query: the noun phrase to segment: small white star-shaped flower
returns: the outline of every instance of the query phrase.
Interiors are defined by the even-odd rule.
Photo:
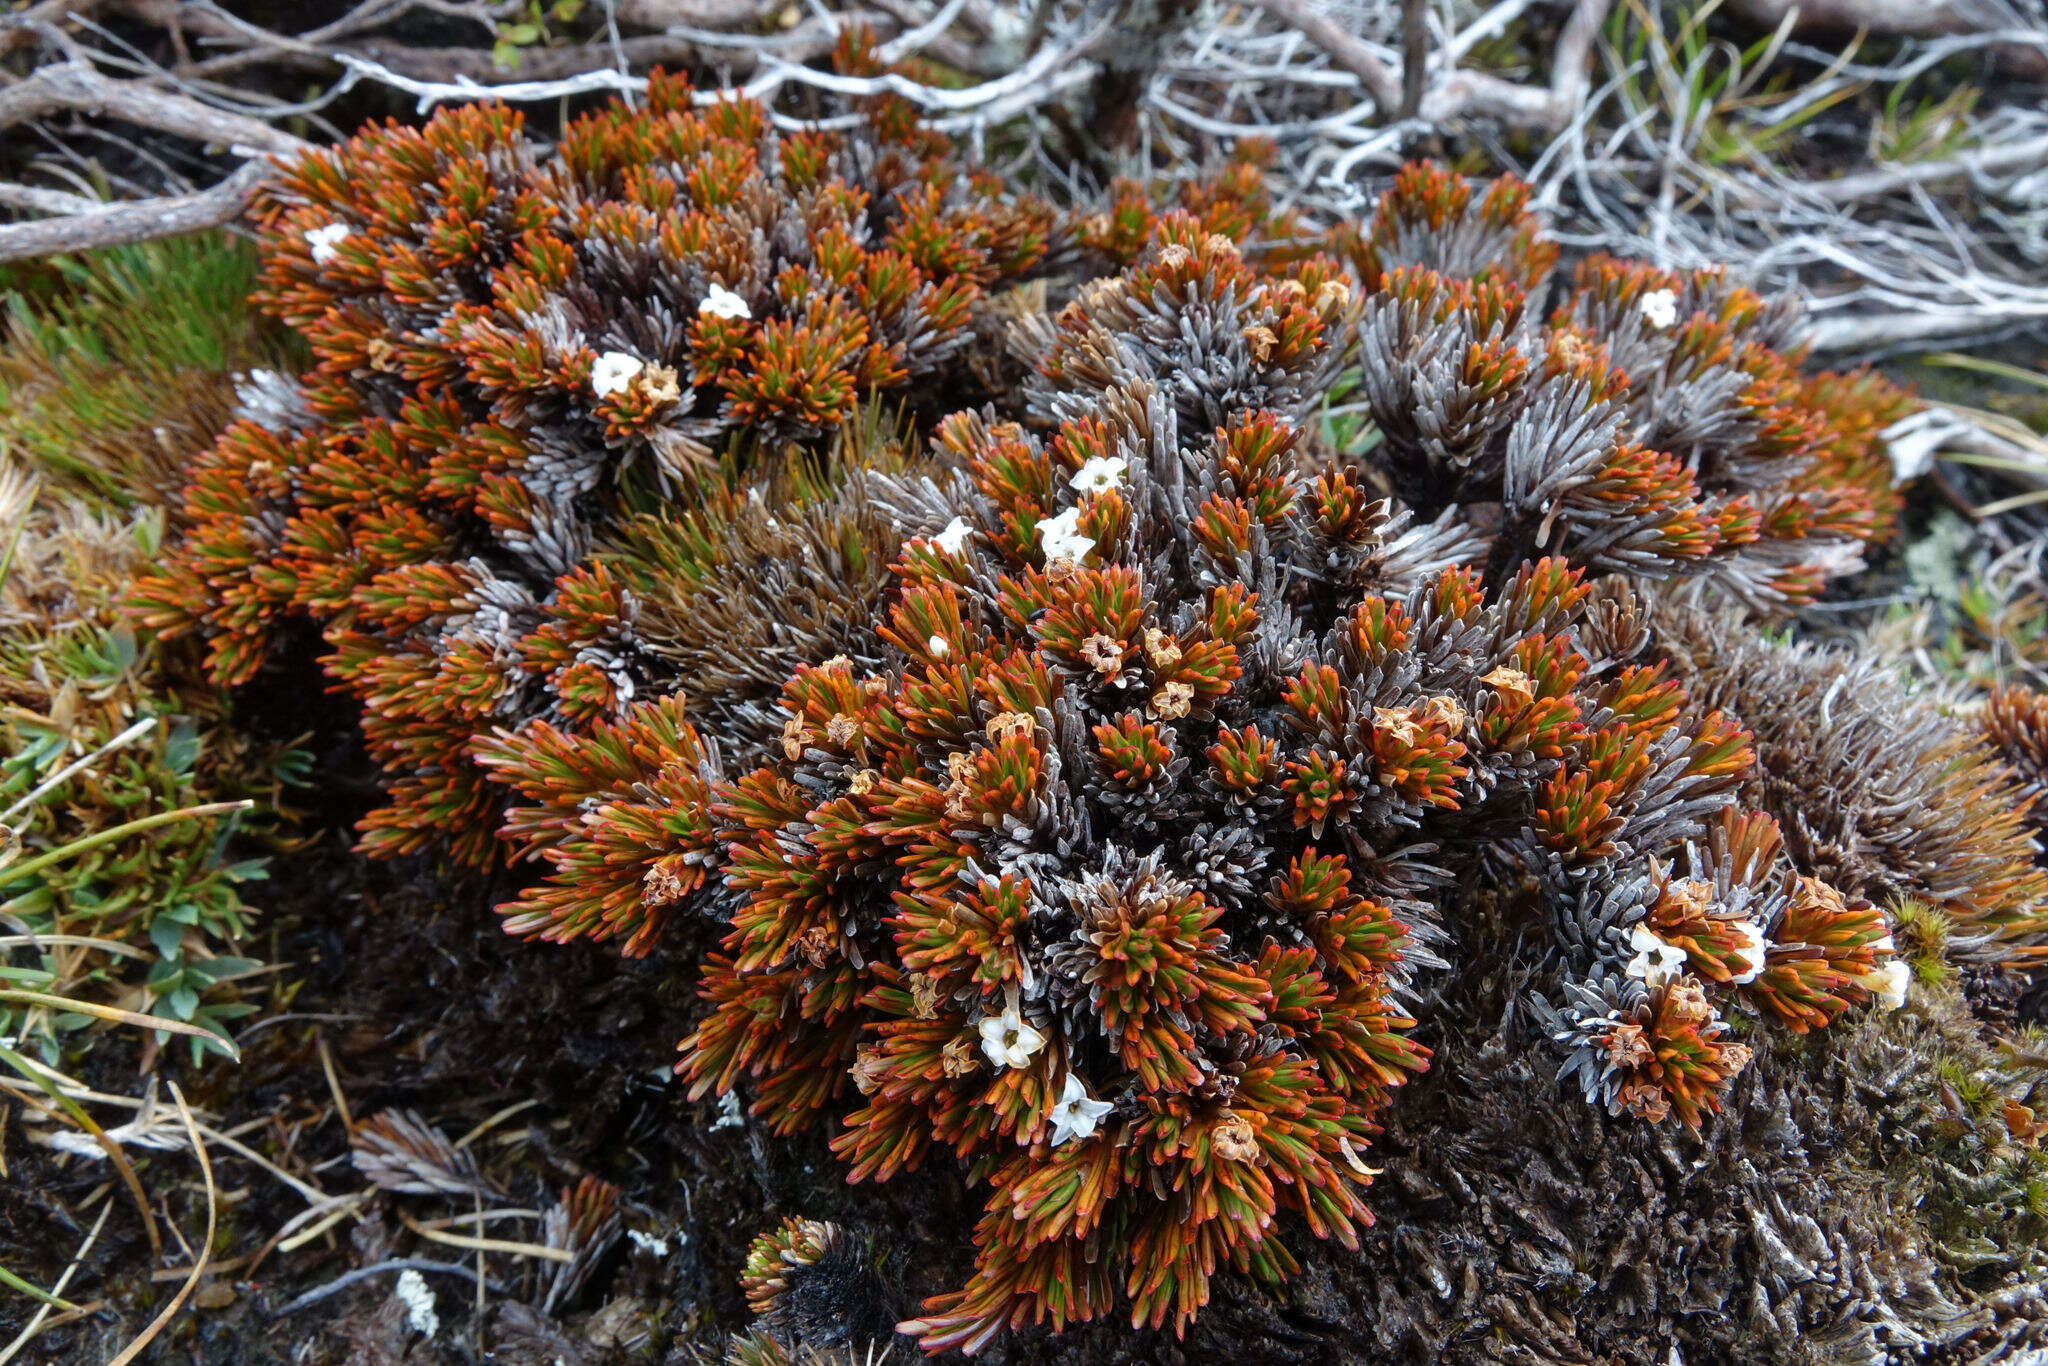
[[[1647,293],[1640,299],[1638,307],[1645,320],[1653,329],[1662,330],[1672,327],[1677,320],[1677,297],[1674,291],[1666,288]]]
[[[1041,520],[1035,525],[1047,565],[1064,558],[1079,562],[1097,544],[1093,539],[1079,534],[1078,529],[1080,510],[1074,506],[1054,517]]]
[[[1764,969],[1768,944],[1761,929],[1754,921],[1738,920],[1728,927],[1735,932],[1739,941],[1735,949],[1736,958],[1742,965],[1742,971],[1731,979],[1733,984],[1740,985],[1754,981]]]
[[[1643,979],[1648,986],[1657,987],[1682,972],[1688,961],[1688,953],[1683,947],[1667,942],[1639,923],[1631,932],[1630,946],[1635,952],[1626,969],[1627,975]]]
[[[751,313],[746,301],[736,293],[714,282],[705,298],[700,302],[699,312],[722,318],[751,319]]]
[[[1053,1125],[1052,1145],[1058,1146],[1073,1138],[1087,1139],[1093,1136],[1100,1122],[1113,1108],[1111,1102],[1091,1100],[1084,1085],[1076,1075],[1070,1072],[1065,1076],[1061,1097],[1050,1112]]]
[[[1021,1068],[1029,1065],[1031,1057],[1046,1045],[1045,1036],[1023,1020],[1018,1007],[1011,1005],[1000,1014],[983,1017],[978,1026],[983,1052],[992,1064],[999,1068]]]
[[[317,264],[326,264],[336,257],[338,244],[350,236],[351,230],[346,223],[334,223],[306,230],[303,235],[310,247],[312,260]]]
[[[1122,485],[1129,464],[1123,456],[1090,457],[1070,478],[1070,486],[1085,493],[1099,492]]]
[[[590,381],[593,392],[599,397],[605,397],[625,389],[644,368],[644,363],[638,358],[625,352],[611,351],[602,354],[592,366]]]
[[[955,516],[945,528],[930,538],[940,549],[950,554],[961,554],[972,529],[963,517]]]
[[[1903,960],[1895,958],[1885,964],[1872,975],[1863,979],[1863,984],[1873,995],[1878,1008],[1888,1012],[1899,1009],[1905,1002],[1910,979],[1910,969]]]

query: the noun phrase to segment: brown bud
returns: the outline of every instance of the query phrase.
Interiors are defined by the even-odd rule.
[[[1168,681],[1150,699],[1151,710],[1160,718],[1170,720],[1182,718],[1189,714],[1194,694],[1193,685],[1184,682]]]
[[[1673,982],[1667,988],[1667,1009],[1672,1020],[1680,1024],[1699,1024],[1714,1018],[1714,1012],[1698,979],[1688,975]]]
[[[1609,1064],[1619,1070],[1633,1070],[1654,1060],[1654,1052],[1648,1043],[1642,1026],[1629,1022],[1623,1022],[1616,1025],[1605,1037],[1603,1044]]]
[[[677,372],[671,367],[658,363],[645,366],[636,378],[634,386],[647,401],[659,405],[676,402],[680,397],[680,388]]]
[[[888,1066],[886,1058],[877,1050],[862,1049],[850,1071],[857,1090],[864,1096],[873,1095],[880,1089],[886,1077]]]
[[[1174,637],[1155,627],[1147,627],[1144,634],[1144,647],[1148,658],[1155,668],[1164,668],[1182,659],[1182,652]]]
[[[981,1065],[974,1035],[962,1034],[955,1037],[942,1047],[941,1066],[945,1077],[956,1078],[969,1075],[980,1069]]]
[[[949,785],[945,792],[946,801],[945,814],[952,820],[961,822],[972,820],[974,813],[969,798],[969,790],[965,782],[955,781]]]
[[[1552,334],[1549,350],[1552,362],[1557,369],[1568,374],[1580,370],[1594,359],[1594,352],[1580,333],[1573,329],[1565,329]]]
[[[813,967],[824,967],[828,965],[837,947],[837,935],[829,926],[819,925],[813,927],[798,938],[796,948]]]
[[[1659,1085],[1646,1079],[1637,1079],[1626,1083],[1617,1095],[1617,1101],[1626,1111],[1655,1124],[1662,1121],[1670,1114],[1669,1097]]]
[[[1492,688],[1510,704],[1519,706],[1534,699],[1536,687],[1535,682],[1528,674],[1503,664],[1480,678],[1480,682]]]
[[[1462,732],[1466,719],[1466,714],[1460,702],[1454,697],[1447,695],[1437,695],[1426,699],[1417,713],[1423,722],[1447,734],[1454,736]]]
[[[1234,1111],[1225,1110],[1219,1122],[1210,1129],[1211,1149],[1217,1157],[1232,1161],[1259,1161],[1263,1159],[1263,1151],[1257,1141],[1256,1133],[1250,1122]]]
[[[658,860],[649,867],[643,879],[643,900],[647,906],[659,908],[673,904],[685,895],[686,886],[676,869],[678,858],[672,855]]]
[[[1374,725],[1376,730],[1385,732],[1404,745],[1416,745],[1423,736],[1423,728],[1416,722],[1414,709],[1406,707],[1380,708],[1374,708]]]
[[[1098,673],[1106,677],[1114,677],[1121,672],[1123,661],[1123,648],[1122,643],[1104,633],[1095,633],[1083,642],[1080,652],[1082,659]]]
[[[1712,884],[1696,879],[1679,879],[1666,885],[1653,912],[1654,926],[1670,926],[1704,919],[1714,904],[1714,889]]]
[[[1036,726],[1031,716],[1020,712],[1004,711],[991,718],[986,725],[985,734],[992,743],[998,743],[1013,736],[1031,736]]]

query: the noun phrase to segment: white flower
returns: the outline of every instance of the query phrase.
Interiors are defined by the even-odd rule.
[[[1682,947],[1665,941],[1639,923],[1631,930],[1630,947],[1636,952],[1627,967],[1627,975],[1643,979],[1648,986],[1657,987],[1683,971],[1688,959],[1688,952]]]
[[[950,653],[950,646],[943,636],[936,634],[929,637],[927,644],[929,652],[936,657],[942,657]]]
[[[1023,1020],[1017,1006],[1011,1004],[999,1015],[985,1016],[978,1025],[984,1054],[992,1064],[999,1068],[1020,1068],[1028,1066],[1032,1056],[1045,1046],[1045,1036]]]
[[[345,223],[333,223],[324,226],[305,230],[303,236],[310,246],[312,260],[317,264],[325,264],[335,259],[337,245],[350,235],[351,229]]]
[[[1753,982],[1764,969],[1768,944],[1759,925],[1747,920],[1738,920],[1728,926],[1741,939],[1734,951],[1737,959],[1743,964],[1743,971],[1730,980],[1737,985]]]
[[[1654,329],[1662,330],[1672,327],[1677,320],[1677,299],[1673,290],[1661,289],[1644,295],[1639,302],[1639,310],[1647,323]]]
[[[1121,485],[1129,464],[1123,456],[1091,457],[1070,478],[1070,486],[1085,493],[1099,492]]]
[[[706,296],[700,303],[698,311],[722,318],[750,319],[751,315],[748,305],[739,295],[714,282]]]
[[[401,1272],[394,1288],[395,1295],[406,1307],[408,1324],[412,1330],[430,1339],[437,1333],[439,1325],[435,1307],[435,1296],[422,1275],[416,1270],[409,1268]]]
[[[950,554],[961,554],[972,529],[963,517],[955,516],[945,528],[930,538],[940,549]]]
[[[1069,1072],[1064,1079],[1061,1097],[1050,1112],[1053,1125],[1052,1145],[1058,1146],[1073,1138],[1087,1139],[1093,1136],[1101,1119],[1113,1109],[1112,1103],[1089,1098],[1086,1088],[1076,1075]]]
[[[639,358],[624,352],[611,351],[602,354],[592,366],[590,381],[593,392],[599,397],[604,397],[626,388],[645,366]]]
[[[743,1127],[745,1122],[737,1092],[728,1091],[720,1097],[718,1116],[710,1126],[711,1132],[733,1127]]]
[[[1036,526],[1046,563],[1050,564],[1061,559],[1081,560],[1096,544],[1094,539],[1078,534],[1079,507],[1068,509],[1054,517],[1039,521]]]
[[[1873,974],[1865,977],[1862,983],[1873,995],[1879,1008],[1887,1012],[1897,1010],[1904,1004],[1910,979],[1910,969],[1903,960],[1895,958],[1885,964]]]

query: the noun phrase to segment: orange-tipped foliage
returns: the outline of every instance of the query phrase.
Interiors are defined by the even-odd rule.
[[[731,909],[724,949],[706,965],[708,1014],[681,1047],[696,1096],[752,1081],[754,1111],[780,1132],[830,1112],[853,1180],[889,1179],[947,1151],[990,1188],[975,1277],[909,1325],[930,1348],[975,1348],[1010,1324],[1090,1318],[1123,1303],[1135,1323],[1186,1327],[1222,1267],[1276,1279],[1293,1264],[1279,1241],[1288,1211],[1314,1234],[1350,1242],[1362,1222],[1374,1115],[1427,1055],[1406,1038],[1406,982],[1456,930],[1462,887],[1510,869],[1535,877],[1558,914],[1569,973],[1627,973],[1629,919],[1598,926],[1577,915],[1576,889],[1655,877],[1667,892],[1657,920],[1717,984],[1754,979],[1767,930],[1736,926],[1750,883],[1781,871],[1738,848],[1732,880],[1674,883],[1662,862],[1708,834],[1750,764],[1743,734],[1717,716],[1687,726],[1683,691],[1652,666],[1616,658],[1581,631],[1635,610],[1625,591],[1546,558],[1490,587],[1456,560],[1476,547],[1457,527],[1407,529],[1383,502],[1344,503],[1355,468],[1310,450],[1296,423],[1352,318],[1343,290],[1278,287],[1226,240],[1169,218],[1129,274],[1071,307],[1039,363],[1046,407],[1095,390],[1046,436],[967,413],[941,423],[936,442],[960,472],[941,494],[918,480],[877,479],[871,492],[908,527],[877,665],[842,657],[799,669],[784,688],[777,739],[752,771],[720,779],[695,732],[671,740],[710,788],[690,809],[717,827],[724,884],[694,895]],[[610,848],[609,806],[647,789],[649,768],[551,796],[545,734],[493,740],[492,764],[544,804],[514,812],[512,830],[556,865],[548,886],[519,903],[515,928],[548,934],[651,933],[647,924],[607,920],[604,898],[644,874],[629,860],[607,881],[582,871]],[[1286,406],[1226,410],[1207,431],[1175,417],[1171,354],[1151,373],[1116,373],[1093,340],[1138,297],[1163,310],[1297,337],[1239,383]],[[1702,990],[1659,981],[1656,995],[1617,1003],[1643,1016],[1648,1061],[1606,1088],[1639,1113],[1698,1123],[1744,1058]],[[691,857],[688,841],[649,847],[647,857]],[[1235,533],[1197,514],[1228,502]]]
[[[620,895],[660,865],[701,866],[707,825],[719,874],[682,898],[724,918],[727,937],[703,970],[707,1011],[681,1048],[694,1097],[748,1087],[754,1112],[779,1133],[825,1117],[852,1180],[891,1180],[942,1153],[989,1190],[974,1276],[906,1326],[929,1348],[977,1348],[1011,1325],[1088,1319],[1122,1306],[1136,1324],[1186,1326],[1225,1267],[1274,1281],[1294,1266],[1281,1241],[1291,1226],[1349,1243],[1367,1219],[1365,1150],[1382,1109],[1427,1057],[1408,1037],[1412,978],[1457,939],[1472,890],[1535,888],[1555,930],[1555,995],[1544,1018],[1592,1097],[1621,1112],[1700,1125],[1748,1058],[1721,1011],[1773,964],[1811,951],[1775,826],[1732,805],[1753,761],[1746,732],[1718,712],[1699,717],[1656,659],[1631,590],[1551,556],[1484,577],[1489,539],[1453,518],[1424,527],[1364,492],[1371,471],[1307,438],[1303,425],[1349,345],[1360,304],[1326,259],[1264,264],[1185,214],[1165,213],[1125,274],[1090,286],[1025,340],[1027,424],[984,413],[955,413],[935,430],[944,479],[878,476],[864,490],[906,532],[871,654],[799,666],[755,739],[715,737],[741,764],[723,774],[710,741],[647,702],[629,709],[627,728],[679,727],[649,753],[607,735],[591,762],[568,762],[553,732],[501,733],[483,751],[527,799],[506,829],[552,865],[547,885],[511,908],[521,933],[652,936],[669,908]],[[614,825],[658,792],[673,820],[636,859]],[[1665,469],[1628,447],[1632,471]]]
[[[363,701],[365,738],[393,776],[389,804],[364,822],[364,847],[388,855],[447,841],[465,862],[489,861],[496,808],[467,744],[494,725],[540,716],[575,731],[618,717],[629,700],[673,686],[636,634],[634,592],[590,560],[614,519],[622,481],[679,493],[711,468],[735,431],[770,452],[832,432],[865,395],[907,392],[926,402],[966,384],[971,311],[990,285],[1036,267],[1056,243],[1053,212],[962,172],[945,141],[914,127],[775,133],[756,103],[700,99],[683,80],[656,75],[644,102],[612,105],[575,120],[552,150],[529,141],[516,114],[489,104],[442,110],[422,128],[374,127],[285,171],[263,214],[264,308],[305,333],[316,362],[299,382],[260,376],[240,420],[189,476],[186,538],[139,590],[139,617],[162,633],[202,635],[214,677],[231,685],[251,678],[284,618],[304,615],[326,629],[333,678]]]
[[[1224,1269],[1280,1281],[1297,1232],[1356,1244],[1380,1114],[1429,1056],[1410,1036],[1421,974],[1476,953],[1530,955],[1536,1015],[1589,1098],[1621,1113],[1700,1126],[1749,1057],[1722,1011],[1735,1001],[1803,1030],[1896,986],[1881,915],[1794,870],[1772,823],[1735,807],[1756,756],[1734,712],[1699,709],[1659,657],[1631,577],[1695,576],[1753,604],[1793,600],[1847,567],[1884,518],[1872,446],[1897,397],[1869,378],[1804,380],[1784,350],[1785,314],[1719,282],[1596,261],[1547,325],[1539,295],[1556,259],[1512,180],[1481,190],[1433,168],[1406,171],[1367,229],[1290,246],[1247,158],[1165,205],[1126,185],[1078,235],[1120,274],[1018,292],[1001,350],[981,293],[1048,255],[1051,215],[958,170],[894,96],[869,102],[867,131],[774,133],[764,110],[657,81],[645,107],[592,114],[543,156],[502,110],[474,109],[308,159],[272,210],[269,303],[313,338],[317,368],[194,472],[190,537],[144,595],[158,627],[204,631],[223,678],[247,678],[281,615],[318,619],[395,785],[365,844],[396,852],[444,835],[482,862],[490,824],[545,877],[504,910],[513,933],[649,948],[681,918],[722,929],[679,1066],[696,1098],[743,1088],[774,1133],[825,1120],[851,1180],[891,1180],[933,1158],[959,1164],[987,1196],[973,1275],[906,1326],[929,1348],[977,1348],[1008,1327],[1112,1313],[1183,1332]],[[862,511],[840,556],[761,564],[781,584],[862,562],[874,609],[788,673],[778,696],[688,707],[670,653],[696,600],[647,602],[728,546],[703,512],[615,518],[630,492],[690,493],[704,463],[817,439],[869,392],[903,393],[932,457],[908,474],[864,467],[845,486]],[[1335,446],[1317,419],[1348,370],[1380,440]],[[760,1244],[748,1286],[763,1296],[806,1237],[794,1226]],[[1518,947],[1464,942],[1477,925],[1520,914]],[[663,546],[687,568],[636,574]]]
[[[1679,273],[1601,256],[1583,262],[1546,323],[1541,310],[1558,253],[1526,209],[1527,188],[1507,178],[1484,190],[1434,166],[1405,167],[1364,231],[1342,230],[1334,239],[1367,284],[1358,358],[1361,397],[1383,437],[1375,455],[1394,491],[1424,516],[1458,505],[1499,509],[1490,561],[1496,571],[1548,552],[1589,568],[1641,576],[1705,578],[1747,603],[1771,607],[1810,598],[1831,578],[1858,568],[1863,544],[1890,533],[1899,507],[1880,431],[1912,409],[1910,396],[1870,372],[1802,374],[1797,311],[1789,300],[1767,301],[1711,270]]]

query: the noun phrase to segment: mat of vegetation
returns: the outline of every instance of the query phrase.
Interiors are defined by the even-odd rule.
[[[2048,873],[2038,866],[2048,702],[2027,687],[2044,648],[2025,574],[1976,564],[2027,523],[1947,531],[1980,468],[1897,487],[1885,436],[1917,401],[1886,377],[1809,364],[1794,308],[1720,275],[1560,254],[1518,186],[1411,166],[1358,223],[1314,233],[1272,202],[1251,154],[1194,179],[1056,203],[987,175],[897,99],[864,97],[835,128],[778,131],[761,106],[657,79],[644,100],[597,107],[545,146],[500,107],[468,106],[310,155],[259,208],[257,240],[183,239],[15,272],[0,386],[6,527],[0,958],[0,1340],[40,1361],[864,1361],[966,1347],[990,1361],[2018,1362],[2048,1347],[2048,990]],[[2027,367],[1966,398],[2029,416]]]

